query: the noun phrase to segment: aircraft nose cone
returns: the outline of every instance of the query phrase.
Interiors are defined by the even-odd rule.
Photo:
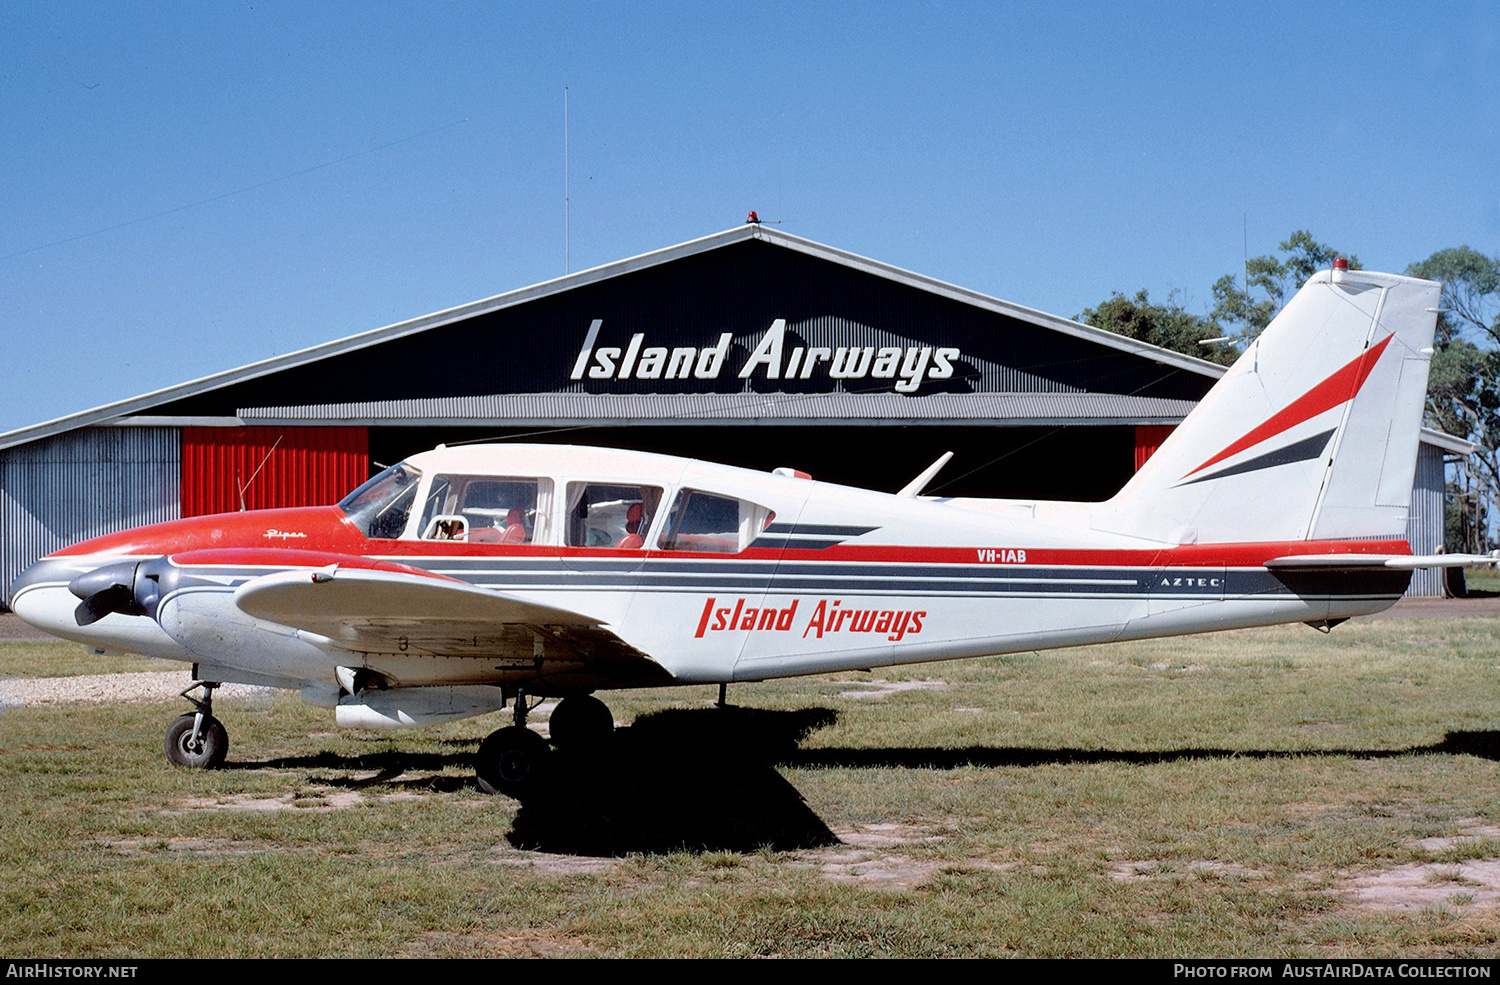
[[[8,603],[13,612],[30,625],[59,636],[70,627],[77,628],[72,613],[77,603],[75,598],[63,589],[79,576],[77,564],[71,560],[44,558],[26,568],[11,587]]]
[[[13,600],[30,589],[46,581],[55,581],[56,577],[48,578],[47,564],[38,562],[28,566],[20,575],[10,587],[9,598]]]
[[[56,556],[41,559],[26,569],[14,584],[9,601],[12,611],[29,625],[64,639],[76,641],[102,652],[141,653],[183,660],[190,657],[152,618],[121,618],[153,614],[163,577],[159,570],[167,565],[167,559],[129,560],[71,556]]]

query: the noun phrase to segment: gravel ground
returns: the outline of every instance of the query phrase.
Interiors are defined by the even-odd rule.
[[[177,698],[192,681],[185,664],[182,671],[130,673],[44,678],[17,678],[0,680],[0,709],[16,706],[137,701],[142,702],[165,701]],[[222,686],[213,694],[216,700],[223,698],[238,699],[268,695],[271,689],[232,684]]]

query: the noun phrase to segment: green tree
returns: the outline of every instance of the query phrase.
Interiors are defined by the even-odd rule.
[[[1459,462],[1450,485],[1450,507],[1446,514],[1446,535],[1450,549],[1476,551],[1489,549],[1495,541],[1492,523],[1500,503],[1500,258],[1488,256],[1467,246],[1440,250],[1408,267],[1408,274],[1442,282],[1443,292],[1429,377],[1426,417],[1429,425],[1476,443],[1476,453]]]
[[[1467,246],[1439,250],[1424,260],[1411,264],[1407,271],[1411,275],[1440,281],[1444,284],[1442,321],[1458,334],[1470,333],[1488,337],[1494,344],[1500,344],[1500,258],[1488,256]]]
[[[1443,282],[1443,297],[1430,369],[1426,419],[1429,426],[1469,439],[1479,447],[1476,453],[1458,464],[1448,483],[1447,544],[1450,550],[1488,551],[1497,541],[1494,523],[1500,520],[1500,259],[1465,246],[1440,250],[1408,268],[1408,274]],[[1237,345],[1201,346],[1199,341],[1233,334],[1247,341],[1259,334],[1310,277],[1344,255],[1352,269],[1360,269],[1359,259],[1318,241],[1306,230],[1298,230],[1280,244],[1277,252],[1248,259],[1244,284],[1228,273],[1213,285],[1214,306],[1206,317],[1187,312],[1173,293],[1165,304],[1153,303],[1144,289],[1130,298],[1118,292],[1096,307],[1085,310],[1078,320],[1136,339],[1225,364],[1232,363],[1241,350]]]
[[[1246,284],[1242,287],[1233,275],[1224,275],[1212,286],[1215,303],[1210,318],[1218,323],[1235,328],[1243,335],[1253,337],[1263,330],[1303,284],[1317,271],[1329,268],[1336,258],[1347,257],[1351,269],[1360,269],[1357,257],[1337,251],[1317,241],[1306,230],[1298,230],[1279,245],[1280,257],[1268,254],[1250,258],[1246,265]]]
[[[1092,326],[1105,329],[1133,339],[1226,365],[1238,357],[1238,350],[1233,346],[1200,344],[1206,340],[1220,338],[1225,334],[1220,325],[1209,319],[1188,312],[1172,293],[1165,304],[1151,302],[1147,290],[1142,289],[1131,298],[1117,292],[1094,308],[1087,309],[1076,319]]]

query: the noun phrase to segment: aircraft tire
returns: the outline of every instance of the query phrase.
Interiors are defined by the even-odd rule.
[[[545,739],[525,727],[512,726],[492,732],[481,744],[475,758],[476,779],[480,788],[488,794],[502,794],[521,800],[539,788],[546,774],[551,751]]]
[[[218,768],[224,762],[228,747],[227,731],[219,721],[212,717],[205,717],[199,733],[199,741],[194,745],[192,736],[195,714],[184,714],[175,719],[167,730],[164,743],[166,758],[172,765],[185,768],[208,769]]]
[[[560,749],[568,751],[598,747],[607,741],[614,731],[614,721],[612,713],[604,702],[591,695],[575,695],[562,700],[553,711],[549,720],[549,729],[553,743]]]

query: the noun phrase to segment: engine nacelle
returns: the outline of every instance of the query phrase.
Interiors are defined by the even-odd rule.
[[[336,711],[336,721],[339,726],[373,729],[390,729],[428,726],[489,713],[503,709],[506,703],[501,688],[487,685],[462,685],[403,688],[380,691],[365,691],[357,695],[345,695],[339,699]]]

